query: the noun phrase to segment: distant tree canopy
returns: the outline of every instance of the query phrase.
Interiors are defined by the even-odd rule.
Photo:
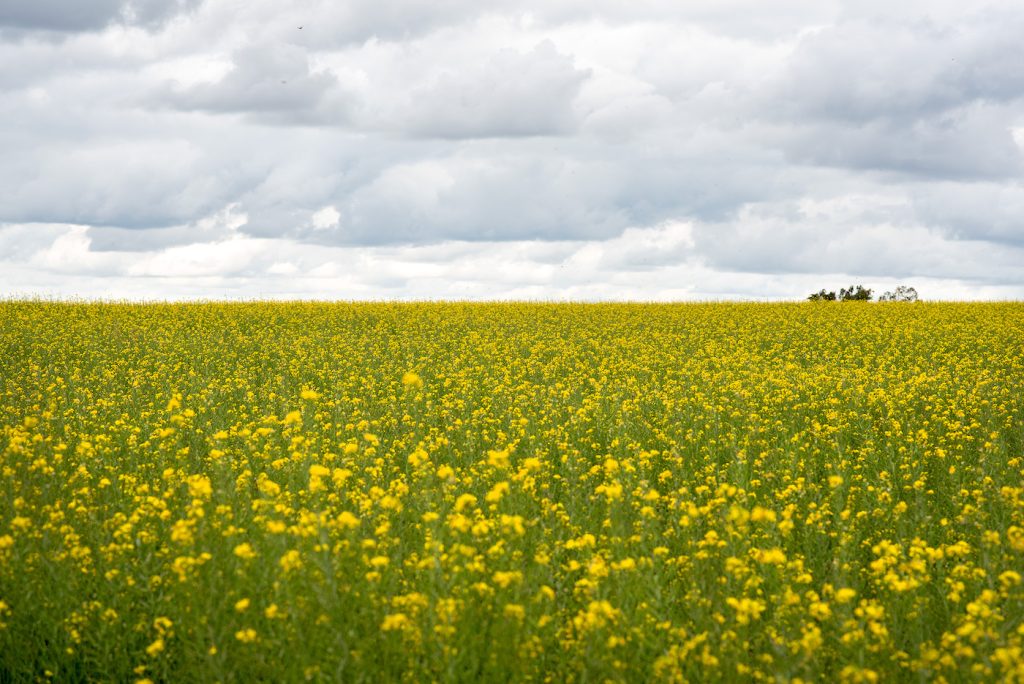
[[[887,291],[879,297],[879,301],[886,302],[915,302],[919,301],[919,296],[915,288],[901,285],[896,287],[893,291]]]
[[[870,301],[873,290],[864,287],[860,285],[855,286],[852,285],[848,288],[840,288],[839,301]]]
[[[826,291],[824,288],[817,293],[811,294],[808,298],[809,301],[835,301],[837,297],[835,291]]]
[[[841,288],[838,297],[834,291],[827,291],[823,289],[816,293],[812,294],[808,297],[808,301],[870,301],[873,290],[869,288],[865,288],[861,285],[851,286],[848,288]]]

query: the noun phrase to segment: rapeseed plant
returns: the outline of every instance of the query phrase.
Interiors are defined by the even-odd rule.
[[[1024,681],[1024,310],[1021,304],[736,305],[362,304],[76,304],[10,301],[0,308],[0,680],[235,681],[267,680],[422,681],[739,681]]]

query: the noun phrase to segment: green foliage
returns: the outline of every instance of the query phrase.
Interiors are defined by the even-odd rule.
[[[848,288],[840,288],[838,298],[835,291],[827,291],[823,289],[808,296],[808,301],[870,301],[873,290],[859,285],[854,286],[852,285]]]
[[[888,291],[879,297],[879,302],[915,302],[920,301],[918,293],[915,288],[901,285],[896,287],[894,291]]]
[[[852,285],[848,288],[840,288],[839,301],[870,301],[873,291],[860,285],[854,286]]]

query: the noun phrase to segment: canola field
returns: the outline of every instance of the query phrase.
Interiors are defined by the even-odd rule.
[[[0,309],[0,681],[324,681],[671,681],[1024,681],[1024,304],[397,304],[257,303],[137,304],[6,301]]]

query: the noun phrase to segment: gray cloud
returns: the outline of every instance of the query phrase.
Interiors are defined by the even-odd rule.
[[[385,242],[417,242],[420,235],[433,235],[435,239],[463,239],[480,240],[612,236],[627,224],[614,202],[614,179],[609,177],[609,170],[560,159],[538,160],[526,157],[457,158],[391,167],[368,185],[355,191],[344,206],[341,230],[357,242],[382,242],[379,226],[389,226]]]
[[[233,56],[234,67],[220,80],[214,83],[202,83],[183,88],[172,86],[158,96],[171,105],[186,110],[198,110],[216,113],[242,113],[259,122],[283,125],[304,125],[311,124],[340,125],[347,119],[348,99],[333,75],[324,71],[312,72],[305,51],[293,45],[280,44],[268,46],[246,46]]]
[[[901,279],[933,276],[939,272],[948,278],[1005,285],[1020,285],[1024,245],[1012,247],[979,240],[958,240],[913,220],[912,206],[892,202],[891,198],[855,196],[802,207],[752,206],[742,211],[733,223],[699,224],[694,232],[694,248],[713,267],[734,271],[777,274],[856,273],[863,277]],[[870,215],[887,206],[890,222],[879,221]]]
[[[128,228],[92,225],[88,227],[85,234],[89,241],[89,250],[96,252],[157,252],[168,248],[221,241],[229,239],[236,235],[236,230],[246,223],[246,217],[238,211],[237,205],[231,204],[222,210],[193,223],[163,228],[154,228],[142,230]]]
[[[830,124],[810,124],[802,128],[790,130],[784,143],[786,151],[794,160],[805,163],[856,169],[892,171],[939,178],[981,179],[1019,177],[1024,160],[1010,130],[1012,118],[1002,112],[979,108],[968,108],[941,116],[897,123],[881,121],[845,126]]]
[[[758,96],[769,108],[768,117],[786,126],[782,147],[796,161],[855,169],[876,169],[943,178],[1018,178],[1022,169],[1021,151],[1012,134],[1024,103],[1024,65],[1019,58],[1019,37],[1024,31],[1024,12],[1000,10],[965,11],[958,21],[940,22],[924,13],[912,17],[888,15],[852,18],[808,33],[799,42],[771,87]]]
[[[1024,67],[1019,59],[1019,37],[1024,30],[1024,19],[1019,12],[1008,15],[981,15],[953,24],[938,24],[924,19],[913,22],[877,21],[852,21],[817,30],[803,38],[791,56],[781,91],[794,114],[852,122],[915,119],[961,107],[968,102],[980,101],[989,103],[1012,102],[1024,98]]]
[[[987,241],[1024,248],[1024,183],[1019,181],[1012,184],[990,183],[946,183],[922,185],[912,190],[909,195],[916,214],[920,221],[926,225],[932,226],[955,239]]]
[[[544,41],[526,55],[510,50],[500,50],[482,64],[444,71],[431,83],[414,91],[409,102],[408,129],[414,134],[447,138],[549,135],[572,132],[578,122],[572,104],[589,72],[575,68],[571,58],[559,54],[550,41]]]
[[[427,292],[442,296],[733,296],[776,291],[798,296],[821,275],[914,281],[951,295],[1004,296],[1023,281],[1024,69],[1016,58],[1024,12],[1014,0],[986,0],[980,3],[784,0],[769,7],[753,0],[528,3],[302,1],[195,2],[84,3],[57,18],[51,2],[0,11],[0,62],[19,66],[0,73],[0,263],[7,275],[0,288],[60,281],[93,293],[140,278],[166,283],[158,292],[310,293],[320,284],[357,296]]]
[[[16,30],[68,32],[97,30],[116,22],[151,27],[156,26],[176,15],[194,9],[202,0],[76,0],[70,3],[59,0],[37,0],[21,1],[15,0],[11,2],[0,3],[0,29],[5,27]]]
[[[0,5],[0,25],[24,29],[39,29],[61,31],[71,31],[88,30],[101,28],[121,15],[122,0],[96,0],[77,3],[65,3],[58,0],[42,0],[38,2],[13,2]]]
[[[819,24],[832,18],[835,13],[834,2],[818,0],[777,0],[769,11],[751,11],[750,0],[689,0],[683,10],[675,0],[645,0],[633,3],[623,3],[617,0],[551,0],[541,3],[524,0],[493,0],[483,3],[466,0],[437,0],[433,2],[409,2],[405,0],[349,0],[342,2],[327,0],[305,0],[284,6],[272,0],[249,0],[244,16],[239,17],[232,6],[215,6],[210,10],[219,22],[245,23],[247,35],[262,40],[295,40],[297,26],[302,26],[302,43],[313,49],[332,50],[374,41],[408,43],[428,35],[472,26],[482,19],[511,16],[517,24],[543,28],[557,28],[567,24],[600,23],[623,25],[641,22],[656,24],[675,24],[681,22],[702,26],[723,35],[774,40],[781,34],[793,34],[808,24]]]
[[[207,151],[186,140],[130,140],[98,141],[69,150],[59,144],[32,151],[27,163],[3,165],[0,169],[6,190],[0,197],[0,214],[9,222],[70,223],[88,225],[146,228],[167,227],[199,219],[222,208],[246,185],[255,169],[221,167],[222,159],[213,159]]]

